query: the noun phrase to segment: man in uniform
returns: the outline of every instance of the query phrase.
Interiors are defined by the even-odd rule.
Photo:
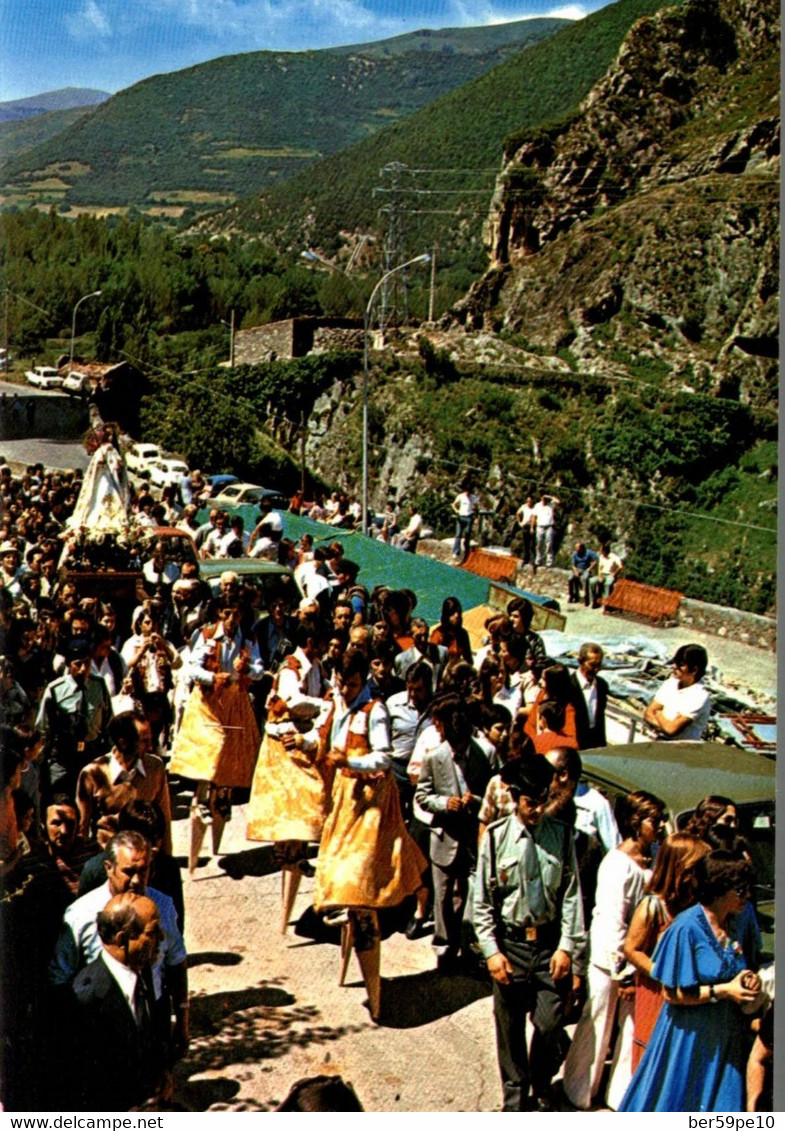
[[[75,794],[78,772],[106,749],[106,730],[113,711],[104,678],[91,673],[92,647],[87,638],[74,638],[69,641],[65,648],[66,673],[46,686],[40,705],[36,725],[45,738],[44,759],[47,772],[45,794],[47,800],[55,793]]]
[[[565,1013],[572,984],[572,966],[582,958],[586,940],[571,828],[544,815],[553,769],[544,757],[528,757],[507,762],[500,773],[516,805],[516,812],[490,826],[481,844],[475,887],[473,921],[477,939],[492,978],[498,1061],[503,1082],[503,1111],[550,1110],[550,1082],[557,1067]],[[526,1020],[531,1013],[534,1030],[530,1054],[527,1050]]]

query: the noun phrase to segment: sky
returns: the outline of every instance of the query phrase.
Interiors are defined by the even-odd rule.
[[[0,0],[0,102],[17,99],[67,87],[86,87],[113,93],[154,74],[174,71],[221,56],[260,50],[294,51],[366,42],[424,28],[472,26],[546,15],[579,18],[602,6],[607,0],[490,0],[291,0]]]

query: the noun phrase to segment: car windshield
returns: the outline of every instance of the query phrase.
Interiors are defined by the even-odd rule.
[[[282,596],[290,608],[296,608],[300,598],[293,576],[287,573],[268,573],[260,574],[240,575],[239,581],[241,598],[245,607],[250,607],[256,616],[268,610],[271,602],[274,598]],[[221,595],[220,577],[216,576],[208,581],[214,598]]]
[[[750,854],[756,875],[756,893],[758,901],[774,899],[775,872],[775,801],[769,800],[756,802],[744,802],[736,804],[739,824],[738,831],[748,842]],[[692,809],[679,814],[676,819],[676,827],[683,830],[692,814]]]

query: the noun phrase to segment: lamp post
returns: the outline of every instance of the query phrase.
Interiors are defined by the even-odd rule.
[[[69,370],[69,374],[73,368],[74,345],[76,322],[76,316],[77,310],[81,303],[90,298],[99,296],[103,293],[100,289],[83,296],[78,300],[73,309],[72,330],[70,347]]]
[[[234,368],[235,348],[235,311],[233,307],[231,311],[231,321],[229,322],[223,319],[219,319],[221,323],[229,328],[229,363],[230,367]]]
[[[423,253],[388,271],[377,281],[364,308],[363,400],[362,438],[362,533],[368,534],[369,458],[369,430],[368,407],[370,334],[372,309],[374,302],[381,287],[390,277],[412,266],[430,262],[431,258],[430,253]],[[301,257],[311,262],[317,262],[355,283],[348,274],[335,264],[313,251],[309,249],[301,252]]]

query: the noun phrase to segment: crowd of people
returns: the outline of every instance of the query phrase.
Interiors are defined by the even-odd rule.
[[[139,568],[139,600],[126,624],[108,585],[103,599],[85,596],[59,565],[80,501],[80,476],[31,467],[21,476],[0,464],[0,721],[2,729],[0,852],[6,1029],[1,1084],[5,1108],[121,1110],[170,1096],[173,1064],[189,1047],[189,1016],[182,877],[172,855],[170,788],[190,789],[194,829],[220,828],[234,802],[248,799],[248,840],[272,845],[284,879],[280,927],[286,932],[302,875],[314,878],[314,911],[358,954],[373,1019],[384,1019],[379,914],[408,907],[402,925],[409,940],[431,933],[437,969],[446,977],[464,974],[491,980],[504,1110],[549,1110],[564,1102],[585,1110],[601,1100],[620,1110],[765,1110],[772,979],[760,967],[760,938],[750,897],[754,878],[731,798],[699,797],[689,827],[665,836],[665,803],[642,791],[626,797],[618,811],[582,778],[580,751],[605,744],[606,685],[600,644],[584,642],[576,671],[549,659],[527,598],[515,597],[486,623],[484,643],[474,650],[456,597],[447,595],[435,626],[417,616],[417,594],[388,584],[368,589],[340,542],[287,541],[284,518],[265,504],[250,536],[218,510],[198,525],[192,500],[127,492],[131,526],[148,530],[148,556]],[[256,548],[294,567],[299,600],[288,585],[269,593],[266,610],[228,562],[215,592],[199,577],[198,564],[166,561],[155,528],[176,521],[192,536],[198,558],[248,556]],[[687,644],[674,655],[672,673],[646,713],[661,736],[700,739],[710,706],[704,648]],[[458,505],[460,540],[471,529]],[[564,1028],[578,1022],[571,1046]],[[535,1035],[527,1050],[527,1017]]]

